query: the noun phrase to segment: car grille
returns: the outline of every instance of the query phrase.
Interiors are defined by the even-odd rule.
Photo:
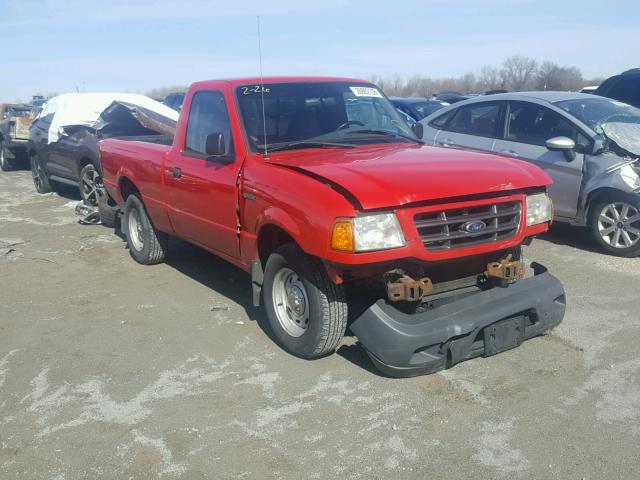
[[[498,203],[480,206],[445,210],[418,214],[414,218],[416,226],[426,248],[431,251],[445,250],[465,247],[495,242],[513,237],[518,230],[521,216],[521,202],[514,201]],[[478,231],[473,231],[473,226],[479,227]]]

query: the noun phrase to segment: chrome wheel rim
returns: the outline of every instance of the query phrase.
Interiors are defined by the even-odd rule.
[[[97,170],[93,169],[89,169],[84,172],[80,181],[80,186],[83,199],[86,204],[92,206],[97,206],[97,200],[96,181],[99,176]]]
[[[4,151],[4,146],[1,142],[0,144],[0,164],[4,169],[6,166],[6,161]]]
[[[309,320],[309,303],[307,293],[301,278],[294,271],[286,267],[282,267],[276,274],[273,282],[272,299],[278,321],[283,329],[292,337],[301,337],[307,329]]]
[[[128,225],[129,237],[131,245],[136,251],[141,251],[144,245],[143,237],[142,224],[140,220],[140,216],[137,209],[132,209],[129,214],[128,219]]]
[[[597,224],[598,231],[603,241],[610,246],[617,249],[626,249],[635,246],[640,240],[640,212],[636,206],[623,202],[615,202],[605,206],[600,213]]]

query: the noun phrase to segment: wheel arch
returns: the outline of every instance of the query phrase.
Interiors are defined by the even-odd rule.
[[[604,199],[613,197],[617,195],[624,196],[628,192],[624,192],[616,188],[610,187],[601,187],[589,192],[587,198],[586,205],[585,209],[586,213],[585,217],[587,225],[590,225],[591,221],[592,211],[593,207],[598,204],[598,202]]]
[[[132,194],[139,194],[140,191],[132,180],[125,176],[122,176],[119,180],[118,184],[120,193],[124,202]]]

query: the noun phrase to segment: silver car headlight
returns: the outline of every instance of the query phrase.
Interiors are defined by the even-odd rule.
[[[528,195],[526,201],[526,221],[527,226],[530,226],[552,221],[553,217],[553,204],[551,198],[545,193],[539,193],[537,194]]]
[[[353,220],[354,234],[354,251],[359,252],[397,248],[405,246],[405,238],[398,220],[394,213],[383,213],[356,217]]]

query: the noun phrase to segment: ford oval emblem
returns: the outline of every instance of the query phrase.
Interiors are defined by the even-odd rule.
[[[461,225],[460,229],[466,232],[471,233],[478,233],[486,229],[487,227],[486,223],[481,220],[470,221],[465,223]]]

